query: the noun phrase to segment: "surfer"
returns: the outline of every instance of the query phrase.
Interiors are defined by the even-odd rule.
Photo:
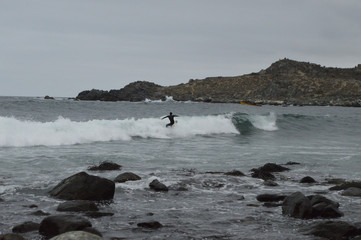
[[[171,111],[170,114],[162,118],[163,119],[168,118],[170,122],[170,123],[167,124],[166,127],[173,126],[175,122],[174,119],[174,117],[178,117],[178,115],[173,115]]]

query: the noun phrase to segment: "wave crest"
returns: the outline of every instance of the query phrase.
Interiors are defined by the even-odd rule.
[[[11,117],[0,117],[0,147],[46,146],[51,146],[68,145],[90,143],[94,142],[119,140],[130,141],[133,137],[150,138],[180,138],[191,137],[197,135],[224,134],[237,134],[239,133],[233,124],[231,118],[225,115],[219,115],[215,116],[187,116],[178,118],[178,122],[174,127],[170,128],[165,127],[168,121],[157,118],[148,118],[136,119],[132,118],[120,120],[92,120],[81,122],[77,122],[66,118],[60,117],[55,121],[51,122],[41,122],[25,120],[21,120]]]

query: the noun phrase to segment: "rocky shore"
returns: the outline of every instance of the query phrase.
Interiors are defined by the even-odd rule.
[[[142,178],[134,173],[126,172],[120,174],[113,180],[108,179],[98,176],[91,175],[85,172],[81,172],[68,177],[52,188],[48,194],[54,199],[54,207],[59,214],[51,215],[39,209],[33,215],[43,216],[43,220],[39,222],[27,221],[13,227],[12,232],[0,235],[0,240],[24,240],[23,235],[30,232],[37,232],[38,236],[36,239],[68,240],[77,239],[88,239],[101,240],[103,234],[92,226],[92,219],[100,218],[117,214],[112,212],[100,212],[99,207],[105,204],[114,204],[115,182],[123,183],[127,181],[138,181]],[[264,207],[275,214],[281,214],[290,221],[296,221],[301,218],[305,221],[305,226],[297,230],[300,235],[312,235],[326,239],[361,239],[361,227],[359,222],[348,222],[336,220],[345,215],[339,208],[341,204],[326,197],[327,194],[338,191],[340,195],[350,199],[348,203],[352,203],[352,198],[361,198],[361,182],[351,182],[339,179],[325,179],[322,183],[316,181],[310,176],[305,176],[296,184],[305,184],[310,187],[320,184],[330,187],[327,192],[311,194],[307,196],[301,192],[287,189],[287,193],[259,193],[252,204],[246,206],[253,208]],[[237,170],[229,172],[207,172],[199,174],[228,176],[230,182],[234,178],[258,178],[264,180],[263,184],[271,189],[285,181],[279,173],[291,171],[300,164],[293,161],[283,164],[268,163],[258,168],[251,170],[250,176]],[[148,192],[156,192],[161,195],[193,190],[177,185],[167,186],[156,178],[148,186]],[[135,229],[144,229],[151,230],[153,234],[163,227],[162,219],[154,219],[150,221],[132,223]],[[97,166],[88,167],[88,171],[96,171],[100,173],[107,171],[121,171],[121,166],[114,163],[105,162]],[[116,240],[123,239],[115,236],[106,239]],[[37,209],[38,205],[32,205],[31,208]],[[261,214],[259,210],[254,214]],[[153,216],[152,212],[146,215]],[[218,185],[214,181],[212,185]],[[277,210],[281,207],[281,213]],[[239,201],[245,200],[240,197]],[[106,221],[101,222],[106,225]]]
[[[309,106],[313,105],[320,106],[330,105],[331,106],[340,106],[361,107],[361,64],[353,68],[340,68],[324,67],[320,65],[306,62],[301,62],[288,59],[283,59],[274,63],[269,67],[256,73],[246,74],[241,76],[229,77],[211,77],[204,79],[191,80],[187,83],[174,86],[161,86],[154,83],[142,81],[134,82],[121,89],[107,91],[94,89],[80,92],[76,98],[78,100],[123,101],[143,101],[147,99],[152,100],[165,100],[167,96],[172,96],[175,101],[193,101],[223,103],[238,103],[241,101],[247,101],[262,105],[288,105]]]

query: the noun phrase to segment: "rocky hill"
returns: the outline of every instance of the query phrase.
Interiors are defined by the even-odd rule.
[[[168,96],[172,96],[175,101],[197,101],[227,103],[239,103],[241,100],[246,101],[251,101],[260,104],[305,105],[361,106],[361,64],[353,68],[337,68],[323,67],[319,65],[306,62],[300,62],[287,59],[283,59],[274,63],[268,68],[257,73],[253,73],[240,76],[230,77],[211,77],[199,80],[190,79],[189,83],[166,87],[147,82],[135,82],[128,85],[122,89],[106,91],[98,90],[83,91],[75,98],[82,100],[123,101],[142,101],[146,99],[155,100],[164,99]]]

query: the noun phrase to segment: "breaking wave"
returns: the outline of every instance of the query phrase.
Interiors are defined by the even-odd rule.
[[[162,120],[159,118],[146,118],[136,119],[134,118],[110,120],[92,120],[80,122],[61,117],[54,121],[48,122],[44,122],[25,120],[20,120],[13,117],[0,117],[0,147],[48,146],[83,144],[95,142],[118,141],[128,141],[136,137],[143,138],[156,138],[163,139],[192,137],[198,135],[233,134],[246,134],[253,129],[257,129],[269,131],[277,130],[276,121],[277,119],[275,114],[263,115],[251,115],[239,113],[229,114],[202,116],[184,116],[177,118],[177,122],[175,126],[171,128],[166,128],[167,120]]]
[[[237,130],[232,123],[231,118],[225,115],[219,115],[215,116],[200,116],[182,117],[178,118],[178,122],[173,128],[166,128],[165,126],[168,121],[157,118],[148,118],[136,119],[132,118],[120,120],[92,120],[81,122],[73,121],[67,118],[59,117],[56,121],[48,122],[41,122],[25,120],[21,120],[11,117],[0,117],[0,146],[4,147],[15,146],[15,147],[28,146],[51,146],[81,144],[103,141],[122,140],[126,141],[130,140],[134,137],[147,138],[178,138],[191,137],[197,135],[224,134],[238,134]]]

